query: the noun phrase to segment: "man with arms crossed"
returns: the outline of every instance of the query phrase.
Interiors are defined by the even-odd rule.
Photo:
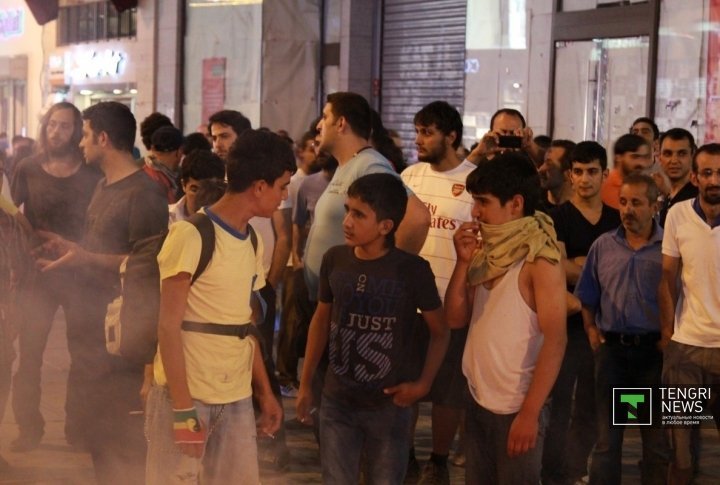
[[[467,378],[471,395],[466,412],[466,483],[487,483],[510,484],[539,482],[547,412],[546,402],[559,371],[566,344],[566,314],[565,277],[560,261],[560,254],[549,217],[534,210],[539,198],[539,183],[536,169],[530,160],[520,153],[503,153],[480,165],[467,179],[467,188],[474,198],[473,221],[462,224],[454,236],[457,260],[445,297],[446,314],[450,328],[459,328],[471,322],[463,358],[463,371]],[[478,234],[482,235],[482,246],[478,240]]]
[[[664,386],[713,386],[711,396],[720,392],[720,306],[720,144],[712,143],[700,147],[693,157],[691,180],[699,189],[698,197],[675,204],[668,213],[662,246],[663,258],[663,273],[658,292],[661,316],[662,345],[665,349],[662,380]],[[691,482],[693,473],[690,440],[691,428],[675,427],[671,430],[674,453],[669,475],[669,484],[685,484]],[[720,421],[716,412],[716,424]]]

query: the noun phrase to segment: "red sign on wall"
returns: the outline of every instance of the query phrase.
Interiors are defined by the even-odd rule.
[[[202,121],[205,123],[212,114],[223,109],[225,100],[225,87],[226,57],[219,58],[209,58],[203,60],[202,89]]]

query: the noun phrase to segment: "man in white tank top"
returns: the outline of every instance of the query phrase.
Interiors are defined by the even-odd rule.
[[[546,401],[558,374],[566,344],[566,318],[565,277],[560,263],[560,254],[551,220],[543,213],[534,211],[539,199],[540,185],[535,167],[524,154],[507,152],[481,164],[469,176],[466,185],[474,200],[473,222],[462,224],[454,237],[457,260],[445,297],[446,314],[451,329],[470,325],[463,357],[463,372],[467,378],[471,396],[466,413],[466,483],[496,483],[500,484],[539,483],[544,433],[547,416]]]

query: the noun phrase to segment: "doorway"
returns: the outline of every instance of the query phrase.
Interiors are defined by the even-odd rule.
[[[573,140],[594,140],[609,148],[615,139],[626,133],[636,118],[647,115],[648,95],[647,91],[649,44],[648,36],[619,38],[600,38],[578,41],[555,41],[555,73],[553,114],[554,118],[554,137]]]

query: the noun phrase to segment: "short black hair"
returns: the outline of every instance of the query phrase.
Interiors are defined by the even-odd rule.
[[[720,143],[708,143],[698,148],[694,155],[692,159],[692,169],[693,173],[698,174],[698,169],[697,159],[700,154],[706,154],[716,156],[720,156]]]
[[[691,152],[695,152],[697,148],[694,137],[688,130],[681,128],[672,128],[661,134],[659,140],[660,148],[665,139],[669,139],[677,141],[688,140],[691,148]]]
[[[367,100],[359,94],[351,92],[338,92],[327,95],[327,103],[331,105],[331,109],[335,118],[344,117],[354,134],[366,140],[370,139],[372,127],[371,110]]]
[[[613,147],[613,151],[614,155],[621,155],[628,152],[636,152],[642,145],[648,146],[652,151],[652,147],[646,139],[638,135],[632,134],[624,134],[617,139]]]
[[[151,150],[152,140],[152,136],[157,129],[166,126],[174,126],[170,118],[163,114],[158,112],[154,112],[147,116],[140,124],[140,129],[141,141],[147,150]]]
[[[428,127],[434,125],[446,136],[455,131],[456,136],[452,146],[456,149],[460,146],[463,135],[463,125],[461,116],[458,110],[445,101],[434,101],[425,106],[415,114],[413,122],[417,125]]]
[[[240,134],[228,153],[226,168],[228,183],[228,192],[237,193],[245,191],[256,181],[263,180],[270,186],[286,172],[295,173],[297,168],[294,154],[290,145],[281,137],[275,133],[249,129]]]
[[[576,146],[576,143],[570,140],[562,139],[558,139],[556,140],[552,140],[550,144],[550,148],[561,148],[564,150],[563,155],[560,160],[562,170],[565,171],[572,169],[572,162],[571,155],[573,150]]]
[[[654,120],[648,117],[640,117],[635,119],[632,124],[630,130],[631,132],[633,126],[638,123],[645,123],[650,125],[653,131],[653,139],[656,140],[660,137],[660,132],[658,127]]]
[[[184,138],[181,131],[172,126],[164,126],[157,129],[153,134],[151,140],[151,148],[157,152],[169,152],[179,150],[184,141]]]
[[[543,149],[546,150],[551,146],[552,141],[551,137],[550,137],[546,135],[538,135],[533,138],[533,142],[538,146]]]
[[[194,150],[184,157],[180,171],[181,181],[186,182],[191,178],[196,180],[200,180],[212,178],[224,179],[225,175],[225,165],[220,157],[208,150]]]
[[[604,147],[597,142],[593,141],[582,141],[575,146],[570,155],[571,167],[573,163],[589,164],[594,161],[598,161],[602,170],[605,171],[607,168],[607,152]]]
[[[505,204],[516,195],[521,195],[524,200],[523,215],[528,216],[533,215],[540,200],[540,183],[538,173],[532,160],[523,152],[509,151],[497,155],[491,159],[482,161],[468,176],[466,182],[467,191],[473,195],[490,194],[498,198],[501,204]]]
[[[633,172],[623,177],[622,185],[646,185],[646,195],[650,204],[657,202],[660,193],[656,182],[651,176],[638,172]]]
[[[137,126],[135,118],[129,107],[122,103],[111,101],[97,103],[83,111],[83,120],[88,121],[91,129],[95,135],[105,132],[115,149],[131,153],[133,149]]]
[[[241,112],[234,110],[222,110],[210,115],[208,122],[208,129],[211,135],[212,133],[212,124],[217,123],[231,127],[237,136],[241,135],[244,131],[251,129],[251,124],[248,118],[244,116]]]
[[[196,150],[205,150],[209,151],[212,150],[212,144],[208,141],[206,136],[201,133],[196,132],[190,134],[186,136],[181,147],[181,154],[186,155]]]
[[[526,128],[526,121],[523,115],[518,110],[511,108],[501,108],[494,113],[491,118],[490,125],[490,129],[492,130],[496,119],[499,115],[504,114],[515,117],[519,118],[521,120],[522,128]]]
[[[386,247],[394,247],[394,235],[406,212],[408,198],[406,189],[399,177],[388,173],[375,173],[363,176],[355,180],[348,189],[347,194],[348,198],[356,198],[368,205],[374,211],[378,221],[390,219],[393,223],[393,227],[386,237]]]

